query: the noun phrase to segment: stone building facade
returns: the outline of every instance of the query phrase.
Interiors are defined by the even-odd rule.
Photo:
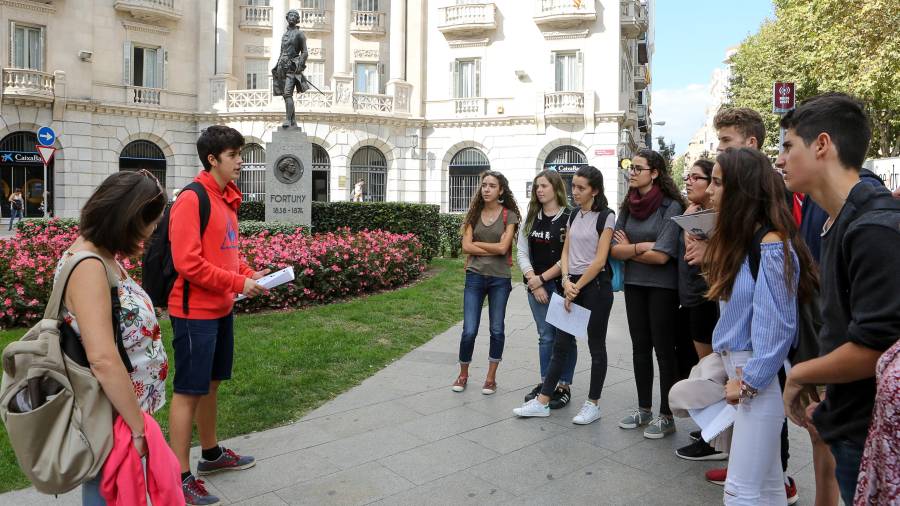
[[[49,213],[74,217],[96,185],[114,171],[147,168],[158,175],[170,193],[190,181],[200,168],[194,143],[200,130],[212,124],[228,124],[245,134],[244,169],[239,183],[248,200],[263,198],[265,146],[283,119],[283,99],[272,96],[270,78],[287,10],[298,8],[309,45],[308,78],[317,88],[297,97],[298,122],[313,142],[314,197],[319,200],[347,200],[356,181],[364,180],[366,200],[436,203],[446,212],[464,209],[477,183],[476,174],[488,167],[506,174],[519,200],[526,200],[535,172],[550,166],[567,175],[585,163],[602,169],[610,201],[619,200],[622,190],[618,164],[649,138],[649,69],[653,51],[653,2],[644,0],[498,0],[494,2],[443,0],[0,0],[0,94],[0,177],[3,196],[17,186],[26,190],[28,216],[41,215],[45,188]],[[43,167],[33,155],[39,126],[51,126],[57,133],[57,153],[44,181]],[[1,204],[4,218],[9,212],[5,197]]]

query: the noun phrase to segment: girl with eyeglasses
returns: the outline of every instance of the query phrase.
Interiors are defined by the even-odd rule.
[[[619,422],[619,428],[636,429],[648,425],[643,434],[646,438],[659,439],[675,432],[675,424],[668,402],[669,390],[677,379],[676,334],[678,303],[678,276],[677,263],[673,260],[678,254],[678,238],[680,229],[671,218],[682,214],[684,207],[682,197],[669,173],[665,159],[655,151],[643,149],[633,158],[629,173],[629,191],[621,205],[613,241],[612,256],[625,262],[625,296],[627,319],[633,347],[633,364],[638,396],[638,407]],[[660,373],[660,409],[657,418],[652,417],[653,353],[655,349]]]
[[[519,217],[517,204],[506,177],[498,171],[485,171],[480,178],[481,184],[472,199],[463,224],[462,251],[467,254],[464,299],[464,321],[459,353],[459,374],[452,386],[453,392],[463,392],[466,387],[484,300],[488,298],[490,330],[489,368],[481,392],[485,395],[495,394],[497,388],[496,371],[501,360],[505,341],[505,311],[511,289],[511,252]]]

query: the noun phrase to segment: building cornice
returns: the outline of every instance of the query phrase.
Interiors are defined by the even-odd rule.
[[[147,33],[157,35],[167,36],[171,33],[169,29],[162,27],[131,21],[122,21],[122,25],[126,31],[130,31]]]
[[[558,31],[542,32],[545,40],[565,40],[572,39],[587,38],[590,33],[590,29],[583,29],[585,30],[567,31]]]
[[[535,116],[520,116],[518,117],[492,117],[470,118],[458,118],[427,120],[425,121],[427,126],[437,128],[483,127],[512,126],[533,125],[537,122]]]
[[[57,10],[55,6],[49,4],[26,0],[0,0],[0,6],[5,6],[27,10],[43,14],[55,14]]]

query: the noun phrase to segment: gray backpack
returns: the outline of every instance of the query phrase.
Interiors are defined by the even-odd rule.
[[[113,445],[112,429],[114,410],[90,368],[78,363],[64,353],[61,343],[61,327],[67,326],[60,316],[64,292],[70,276],[76,265],[88,258],[103,259],[94,253],[84,251],[74,254],[65,264],[53,288],[43,319],[31,328],[21,340],[8,344],[2,353],[2,382],[0,386],[0,416],[5,426],[20,468],[38,491],[48,494],[64,493],[99,475]],[[117,291],[118,275],[105,263],[110,288]]]

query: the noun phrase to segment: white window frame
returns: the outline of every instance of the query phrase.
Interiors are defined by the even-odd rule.
[[[380,12],[380,4],[379,0],[353,0],[353,10],[357,11],[370,12]]]
[[[41,25],[11,21],[10,25],[9,66],[14,68],[33,69],[31,70],[45,71],[46,65],[46,28]],[[26,32],[37,31],[38,42],[39,46],[38,53],[39,62],[35,65],[29,61],[23,61],[29,58],[30,53],[27,49],[27,41],[24,42],[25,53],[22,55],[23,63],[18,66],[16,61],[17,57],[15,39],[16,41],[16,31],[23,28]]]
[[[324,0],[301,0],[300,8],[305,9],[309,9],[322,10],[325,8],[324,4]]]
[[[374,62],[363,62],[362,61],[354,63],[354,91],[357,93],[374,94],[378,94],[380,89],[380,81],[379,77],[382,66],[378,63]],[[364,81],[360,79],[361,75],[360,73],[363,68],[367,68]]]
[[[248,89],[269,89],[269,71],[268,67],[269,59],[253,58],[247,58],[245,61],[245,83]]]
[[[310,83],[321,89],[324,89],[328,87],[325,81],[325,62],[317,60],[307,60],[305,74]]]
[[[456,99],[477,98],[482,98],[481,75],[481,58],[461,58],[457,59],[451,63],[451,96]],[[471,66],[471,69],[464,68]]]
[[[559,92],[566,91],[583,91],[584,87],[583,80],[583,52],[576,50],[571,50],[567,51],[555,51],[551,53],[551,62],[553,70],[554,82],[554,90]],[[567,62],[569,67],[565,68]]]
[[[166,89],[167,85],[165,68],[167,57],[167,51],[161,46],[131,41],[125,41],[124,48],[123,83],[127,86],[134,86],[155,89]],[[136,49],[156,51],[156,57],[155,68],[153,74],[155,78],[154,86],[148,86],[147,77],[147,68],[144,67],[141,79],[141,84],[136,84],[134,63]]]

